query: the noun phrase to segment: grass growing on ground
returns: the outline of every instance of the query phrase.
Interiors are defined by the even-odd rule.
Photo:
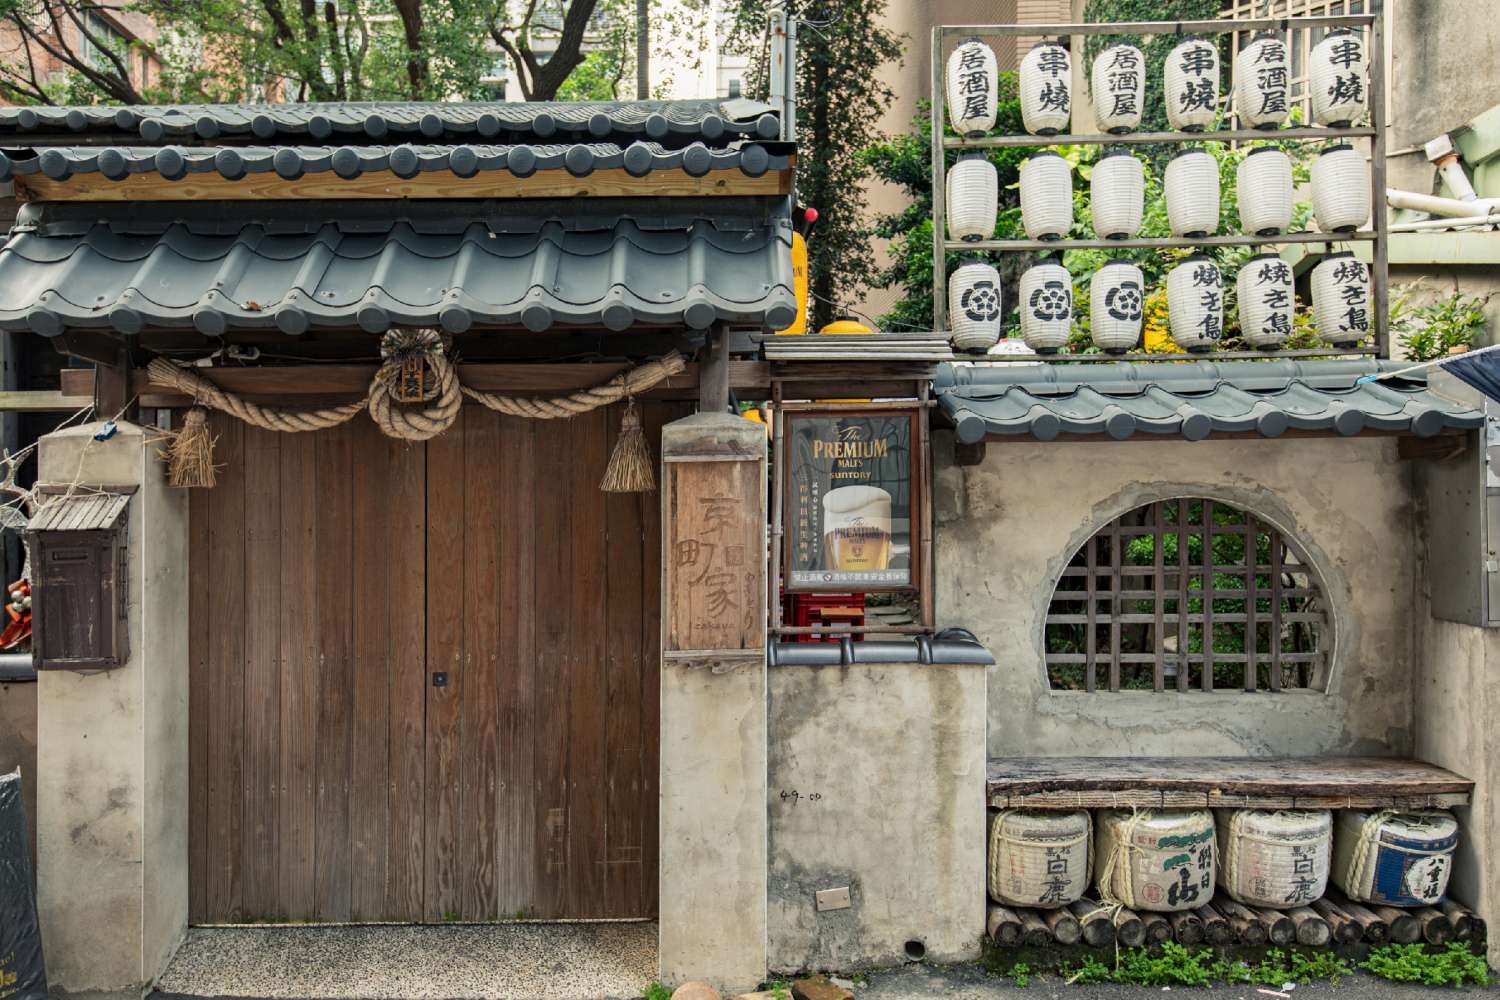
[[[646,986],[643,992],[644,1000],[670,1000],[672,994],[671,990],[659,982],[653,982]]]
[[[1388,980],[1407,982],[1420,982],[1427,985],[1460,987],[1466,984],[1489,985],[1490,978],[1484,957],[1473,953],[1467,944],[1451,943],[1443,951],[1431,952],[1419,944],[1381,946],[1371,951],[1360,967],[1375,975]]]
[[[1207,986],[1218,982],[1279,986],[1287,982],[1306,983],[1321,980],[1337,981],[1353,972],[1353,967],[1330,952],[1286,952],[1271,948],[1257,964],[1222,959],[1206,948],[1193,950],[1173,942],[1164,942],[1156,954],[1144,948],[1121,949],[1113,969],[1095,957],[1089,957],[1079,966],[1064,965],[1058,969],[1065,982],[1082,984],[1112,982],[1143,986]]]

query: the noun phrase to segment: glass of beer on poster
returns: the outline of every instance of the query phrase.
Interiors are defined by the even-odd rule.
[[[847,410],[786,411],[782,444],[784,449],[787,589],[797,591],[871,591],[904,589],[916,586],[913,531],[916,499],[915,410]]]

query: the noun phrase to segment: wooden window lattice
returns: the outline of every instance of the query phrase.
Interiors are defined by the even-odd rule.
[[[1229,689],[1248,691],[1324,690],[1331,631],[1323,590],[1303,554],[1273,526],[1224,502],[1198,498],[1178,498],[1145,505],[1116,519],[1086,542],[1063,572],[1052,597],[1046,621],[1046,664],[1052,689],[1179,691]]]

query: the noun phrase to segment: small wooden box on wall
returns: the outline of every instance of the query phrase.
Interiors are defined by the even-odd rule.
[[[26,533],[32,563],[33,659],[36,670],[98,671],[119,668],[128,658],[128,506],[134,487],[42,487]]]

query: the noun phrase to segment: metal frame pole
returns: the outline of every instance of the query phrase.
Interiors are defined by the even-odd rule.
[[[1372,305],[1375,340],[1378,356],[1383,359],[1391,358],[1389,327],[1389,220],[1386,202],[1387,178],[1386,145],[1386,99],[1383,26],[1384,14],[1382,0],[1373,0],[1372,11],[1375,16],[1370,26],[1369,53],[1369,74],[1371,121],[1374,132],[1371,154],[1373,223],[1375,232],[1372,267]]]

